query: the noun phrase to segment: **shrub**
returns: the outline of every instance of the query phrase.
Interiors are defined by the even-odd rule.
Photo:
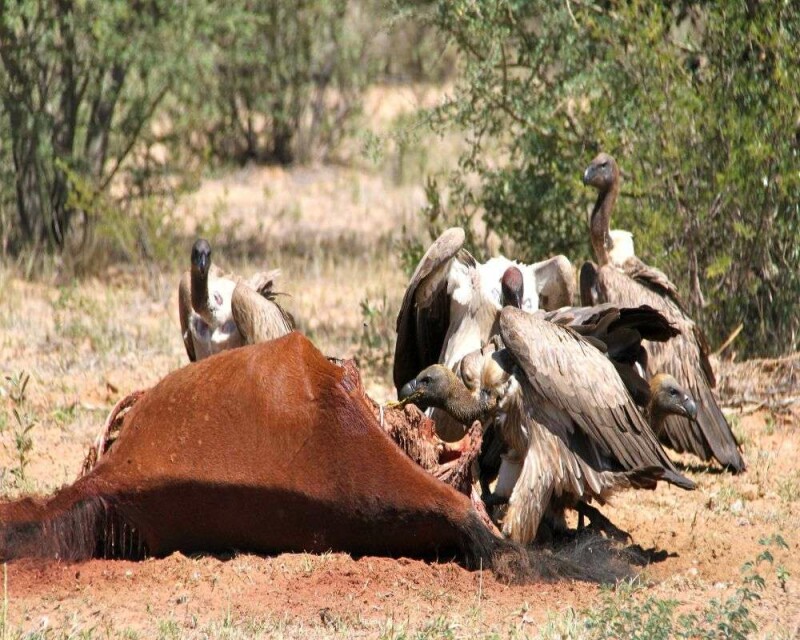
[[[590,257],[586,214],[594,194],[580,184],[581,173],[595,153],[604,149],[617,157],[625,178],[614,226],[634,230],[639,255],[668,272],[684,292],[694,315],[704,324],[713,342],[723,339],[740,323],[745,323],[743,352],[774,354],[798,348],[800,337],[800,175],[797,170],[800,147],[800,94],[795,90],[800,82],[800,15],[786,3],[727,2],[723,0],[674,3],[490,0],[439,0],[423,4],[416,14],[448,37],[461,52],[462,68],[453,100],[430,115],[434,125],[464,127],[471,145],[451,179],[450,210],[461,216],[481,212],[488,225],[512,241],[522,258],[533,259],[561,251],[576,259]]]
[[[72,226],[79,220],[82,230],[89,228],[92,211],[77,209],[70,200],[74,177],[78,177],[89,191],[103,193],[124,166],[135,146],[149,131],[151,119],[168,94],[197,74],[197,66],[203,59],[196,39],[198,23],[209,16],[202,1],[175,3],[165,0],[132,2],[125,0],[36,2],[31,0],[12,0],[4,4],[0,17],[0,97],[4,109],[0,124],[0,166],[14,168],[3,176],[14,185],[13,196],[5,190],[0,200],[5,248],[15,254],[25,245],[64,249]],[[13,200],[17,224],[12,224],[8,210]]]

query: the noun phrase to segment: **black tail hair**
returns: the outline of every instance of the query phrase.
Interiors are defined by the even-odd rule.
[[[23,498],[19,500],[0,504],[0,562],[22,557],[47,557],[73,561],[88,559],[94,557],[140,559],[148,554],[140,532],[108,498],[84,491],[86,484],[80,480],[74,484],[61,490],[48,499]]]

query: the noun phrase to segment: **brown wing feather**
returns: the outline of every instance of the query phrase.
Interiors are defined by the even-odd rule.
[[[269,341],[283,336],[291,332],[294,328],[294,324],[290,315],[272,300],[265,298],[244,282],[239,282],[234,289],[231,300],[231,309],[233,318],[245,344],[253,344]]]
[[[573,300],[575,292],[575,274],[571,262],[563,255],[559,255],[532,265],[539,298],[539,307],[548,310],[552,310],[573,304]]]
[[[190,324],[192,311],[191,296],[191,276],[190,271],[186,271],[181,278],[179,285],[178,308],[179,306],[179,318],[182,338],[190,361],[192,362],[196,361],[196,357],[191,333],[189,328]]]
[[[664,479],[684,488],[693,488],[694,484],[679,473],[672,464],[619,378],[611,362],[579,336],[567,328],[553,324],[514,308],[506,307],[500,314],[500,328],[503,341],[524,374],[521,383],[528,397],[526,406],[533,419],[545,425],[570,445],[571,449],[597,470],[630,470],[659,465],[665,469]]]
[[[686,309],[675,286],[664,272],[643,262],[638,256],[631,256],[625,260],[622,266],[623,271],[629,276],[644,286],[649,288],[656,292],[668,297],[682,310]]]
[[[263,272],[257,272],[242,281],[256,291],[265,298],[272,299],[275,293],[274,289],[275,283],[281,273],[280,268]]]
[[[397,337],[393,373],[394,384],[398,390],[427,366],[438,362],[449,323],[449,304],[446,278],[450,262],[462,249],[465,237],[464,229],[450,228],[438,237],[422,257],[407,287],[397,319]]]
[[[745,469],[745,464],[739,452],[736,440],[711,391],[714,382],[713,371],[708,360],[708,347],[704,336],[698,327],[673,298],[644,285],[611,266],[604,266],[599,272],[599,289],[602,301],[625,306],[647,305],[661,312],[680,333],[667,342],[647,342],[648,360],[648,374],[653,375],[661,372],[671,374],[677,381],[698,403],[697,422],[675,416],[669,417],[661,434],[662,441],[679,452],[688,451],[706,461],[715,457],[719,462],[737,472]]]

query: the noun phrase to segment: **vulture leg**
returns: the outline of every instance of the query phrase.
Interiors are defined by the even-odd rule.
[[[578,532],[582,531],[585,527],[584,517],[589,517],[590,523],[588,528],[598,533],[604,534],[608,537],[623,542],[633,540],[629,533],[619,528],[615,525],[596,508],[580,500],[574,507],[578,513],[578,524],[577,528]]]
[[[487,426],[483,434],[483,439],[480,454],[478,459],[479,477],[479,481],[484,502],[485,502],[489,508],[491,500],[497,496],[492,496],[491,484],[497,477],[501,463],[501,454],[504,453],[505,447],[503,440],[499,437],[496,427],[490,423]],[[507,502],[507,497],[500,502],[495,502],[492,504],[503,504]]]

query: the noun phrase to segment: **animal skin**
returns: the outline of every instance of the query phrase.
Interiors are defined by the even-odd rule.
[[[117,440],[92,470],[48,499],[29,498],[0,504],[0,561],[29,556],[66,558],[162,556],[178,550],[185,553],[242,550],[265,553],[288,551],[322,552],[328,550],[395,556],[462,557],[469,566],[491,567],[501,550],[517,549],[509,542],[495,537],[481,521],[468,498],[431,476],[402,453],[380,427],[358,385],[343,368],[330,362],[304,337],[295,332],[274,341],[225,352],[171,373],[128,409]]]

